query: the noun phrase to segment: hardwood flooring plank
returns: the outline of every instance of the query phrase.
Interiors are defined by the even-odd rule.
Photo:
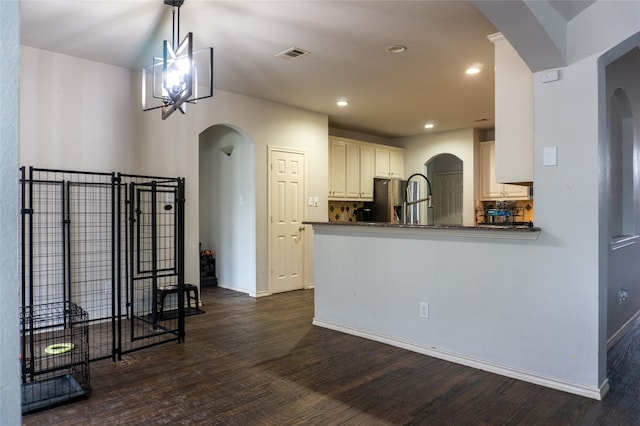
[[[201,293],[205,314],[187,317],[186,340],[183,344],[170,343],[126,355],[122,362],[98,361],[91,364],[92,395],[89,399],[24,416],[24,425],[144,425],[167,424],[204,425],[506,425],[640,425],[640,323],[636,325],[609,353],[611,391],[604,401],[600,402],[454,364],[372,341],[313,326],[313,290],[303,290],[257,299],[220,288],[204,288]]]

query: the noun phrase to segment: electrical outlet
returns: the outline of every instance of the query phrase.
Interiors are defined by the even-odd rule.
[[[429,307],[428,303],[422,302],[419,305],[419,313],[420,317],[424,318],[428,318],[429,316]]]

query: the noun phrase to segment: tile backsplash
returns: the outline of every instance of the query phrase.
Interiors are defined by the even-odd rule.
[[[328,206],[328,212],[329,222],[356,222],[355,210],[361,207],[365,204],[363,202],[347,201],[329,201]]]
[[[509,202],[513,205],[514,216],[513,220],[520,222],[534,222],[534,205],[533,200],[517,200]],[[486,223],[485,212],[487,208],[496,208],[497,201],[476,201],[476,223]]]

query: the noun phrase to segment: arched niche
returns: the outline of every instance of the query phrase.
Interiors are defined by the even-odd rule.
[[[255,143],[242,132],[233,126],[220,124],[209,127],[199,135],[199,236],[202,249],[216,250],[216,257],[218,285],[227,288],[251,294],[256,294],[256,183],[255,172],[256,166]]]

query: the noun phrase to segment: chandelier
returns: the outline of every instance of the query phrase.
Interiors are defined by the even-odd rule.
[[[188,103],[195,104],[199,100],[213,96],[213,48],[210,47],[193,52],[193,35],[190,31],[179,44],[175,44],[180,38],[180,8],[185,0],[164,0],[164,4],[172,7],[172,33],[171,42],[163,40],[163,57],[153,57],[153,64],[144,68],[142,72],[142,107],[143,111],[161,108],[163,121],[177,110],[184,114]]]

